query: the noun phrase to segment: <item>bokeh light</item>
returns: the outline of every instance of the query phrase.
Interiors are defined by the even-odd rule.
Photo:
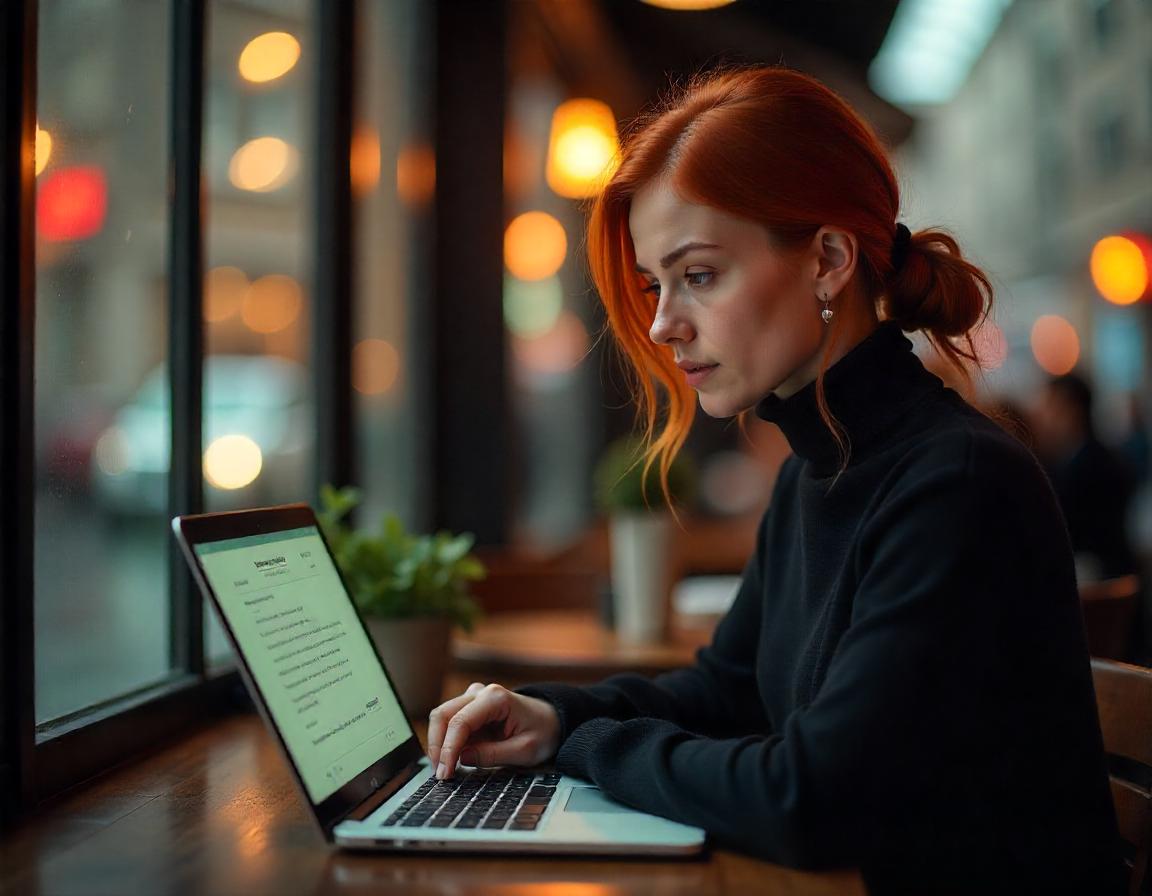
[[[533,211],[517,215],[506,228],[504,239],[504,260],[509,273],[523,280],[539,280],[554,275],[562,265],[567,251],[567,239],[565,231],[560,222],[553,216],[541,211]]]
[[[561,374],[570,372],[586,357],[589,347],[589,335],[582,322],[572,311],[564,310],[559,316],[554,326],[547,332],[537,338],[529,339],[514,337],[512,341],[513,355],[517,363],[530,373],[539,374]]]
[[[231,317],[239,311],[249,286],[249,280],[245,273],[238,268],[230,266],[219,266],[210,270],[206,275],[204,285],[203,316],[208,323],[218,323]]]
[[[569,198],[584,198],[594,195],[613,172],[619,160],[619,144],[615,118],[609,106],[599,100],[579,98],[563,102],[553,113],[546,170],[546,178],[549,186],[556,194]]]
[[[645,4],[665,9],[682,11],[705,10],[718,8],[732,4],[737,0],[642,0]]]
[[[49,132],[40,128],[37,123],[35,135],[34,155],[35,163],[35,173],[37,176],[42,173],[47,165],[51,155],[53,143],[52,137]]]
[[[1037,319],[1033,325],[1030,338],[1033,354],[1040,367],[1046,372],[1055,376],[1062,375],[1069,372],[1075,367],[1080,355],[1080,340],[1074,326],[1066,319],[1057,315],[1044,315]]]
[[[233,490],[245,487],[257,478],[262,468],[262,454],[258,445],[248,436],[240,434],[232,434],[219,437],[210,443],[204,454],[204,474],[209,483],[215,487],[226,490]]]
[[[265,334],[274,333],[289,327],[299,316],[303,302],[301,288],[293,278],[285,275],[274,274],[261,277],[251,284],[244,296],[241,312],[243,321],[252,331]]]
[[[410,208],[418,208],[427,204],[435,193],[436,175],[435,155],[431,147],[425,144],[416,144],[404,148],[397,154],[396,169],[396,188],[401,201]]]
[[[516,127],[514,122],[510,121],[506,125],[503,147],[502,165],[505,197],[513,204],[529,201],[540,173],[542,158],[536,159],[535,145],[527,139],[520,128]]]
[[[242,77],[253,83],[264,83],[280,78],[294,67],[299,59],[301,52],[300,44],[293,35],[283,32],[269,32],[252,39],[242,51],[238,63],[238,69]]]
[[[229,167],[229,179],[237,188],[254,192],[268,192],[279,188],[289,181],[295,173],[297,165],[297,154],[295,149],[283,140],[275,137],[260,137],[252,140],[240,147],[232,157]]]
[[[1149,261],[1152,256],[1152,245],[1138,236],[1113,235],[1104,237],[1094,245],[1090,258],[1090,269],[1093,282],[1103,298],[1116,305],[1127,305],[1137,302],[1147,293],[1149,284]]]
[[[104,172],[96,166],[77,166],[57,169],[43,178],[38,187],[36,202],[36,224],[38,233],[43,239],[51,241],[79,240],[90,238],[102,230],[107,213],[108,193]]]
[[[542,280],[526,281],[507,276],[504,282],[503,305],[505,323],[509,330],[517,336],[528,339],[540,337],[552,329],[560,316],[563,304],[563,290],[559,279],[554,276]]]
[[[397,349],[388,341],[376,338],[367,338],[360,341],[354,346],[352,354],[352,377],[354,389],[365,395],[379,395],[391,391],[397,382],[400,374],[400,355]]]
[[[111,426],[102,433],[95,445],[93,451],[93,456],[97,465],[107,476],[118,476],[125,472],[128,465],[130,447],[126,435],[120,427]]]
[[[381,169],[381,152],[379,138],[375,131],[367,127],[360,127],[355,130],[352,138],[350,152],[350,178],[354,194],[359,197],[365,196],[373,190],[379,182]]]

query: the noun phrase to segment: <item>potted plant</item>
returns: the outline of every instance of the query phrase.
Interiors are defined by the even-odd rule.
[[[646,470],[642,443],[637,437],[625,437],[610,444],[597,464],[594,474],[596,503],[608,515],[614,624],[621,639],[637,642],[661,641],[665,636],[669,616],[671,551],[673,542],[672,515],[666,505],[656,462]],[[679,454],[669,470],[668,485],[674,504],[689,505],[695,495],[696,475],[694,466],[685,455]]]
[[[484,578],[487,570],[471,552],[474,539],[470,533],[423,535],[408,534],[397,516],[384,514],[377,531],[353,530],[346,521],[347,514],[360,503],[359,490],[349,487],[338,490],[327,484],[321,490],[321,510],[316,514],[353,598],[385,664],[407,712],[414,716],[425,714],[440,702],[448,665],[451,631],[454,624],[470,632],[480,612],[469,592],[469,583]]]

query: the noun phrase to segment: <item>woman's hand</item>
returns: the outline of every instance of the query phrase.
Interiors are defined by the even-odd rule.
[[[458,761],[475,766],[517,765],[529,766],[543,763],[554,756],[559,746],[560,724],[557,712],[549,702],[511,692],[500,685],[472,683],[463,694],[444,703],[430,713],[428,732],[428,756],[439,780],[453,775]]]

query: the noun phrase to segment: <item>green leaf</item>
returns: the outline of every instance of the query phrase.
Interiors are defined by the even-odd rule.
[[[406,617],[424,615],[441,615],[469,631],[479,616],[479,608],[468,594],[468,582],[486,577],[486,569],[470,551],[475,537],[470,533],[437,532],[434,536],[407,534],[399,517],[392,513],[384,514],[376,531],[354,531],[348,524],[346,517],[361,502],[361,491],[352,487],[336,489],[326,483],[320,490],[320,508],[317,517],[359,610],[364,613],[386,617]]]

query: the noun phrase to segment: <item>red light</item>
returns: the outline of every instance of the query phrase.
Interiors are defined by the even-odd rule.
[[[38,187],[37,204],[37,227],[39,235],[46,240],[61,241],[87,239],[100,232],[104,224],[107,210],[107,185],[103,170],[93,166],[61,168],[41,179]]]

